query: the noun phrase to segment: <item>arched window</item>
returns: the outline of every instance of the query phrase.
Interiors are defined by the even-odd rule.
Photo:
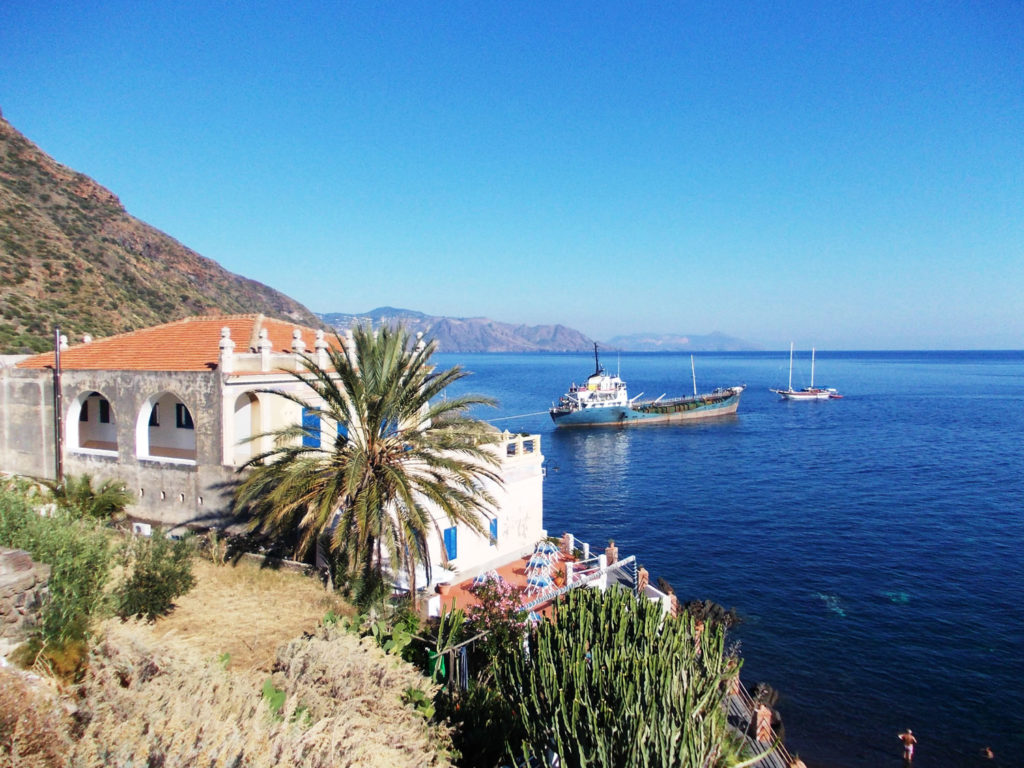
[[[70,449],[77,452],[117,456],[118,448],[116,420],[109,400],[98,391],[80,393],[72,402],[68,410],[67,429],[67,444]]]
[[[234,466],[241,466],[250,459],[261,452],[260,440],[250,440],[253,436],[261,434],[261,406],[258,396],[249,392],[244,392],[236,400],[234,406]]]
[[[182,400],[172,393],[165,392],[148,399],[141,408],[136,425],[136,443],[138,458],[179,463],[195,464],[196,459],[195,423],[192,412]]]

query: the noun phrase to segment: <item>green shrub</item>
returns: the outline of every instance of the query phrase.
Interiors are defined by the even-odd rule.
[[[42,648],[50,645],[61,647],[69,643],[80,642],[88,638],[93,618],[100,613],[105,603],[105,587],[109,577],[111,550],[109,534],[94,521],[74,518],[59,511],[51,517],[42,517],[16,491],[0,490],[0,545],[26,550],[35,561],[50,564],[49,599],[43,608],[41,624],[37,631]]]
[[[724,632],[720,626],[696,633],[693,618],[663,616],[660,606],[616,588],[601,593],[582,588],[570,592],[556,604],[556,620],[541,622],[531,633],[526,646],[497,664],[497,686],[526,736],[521,746],[509,743],[509,757],[515,760],[554,751],[564,768],[673,765],[681,768],[723,766],[730,760],[729,735],[724,704],[728,682],[739,666],[724,650]]]
[[[92,478],[88,473],[77,476],[67,476],[61,484],[49,481],[45,484],[50,488],[59,507],[66,510],[99,520],[116,520],[122,517],[126,508],[132,502],[132,497],[125,487],[123,481],[116,479],[109,479],[97,488],[93,487]]]
[[[195,578],[192,571],[194,550],[190,537],[174,540],[167,538],[162,531],[155,530],[151,537],[132,537],[122,551],[127,576],[116,591],[117,614],[123,618],[137,616],[144,617],[150,621],[169,612],[173,605],[174,599],[188,592],[195,584]]]

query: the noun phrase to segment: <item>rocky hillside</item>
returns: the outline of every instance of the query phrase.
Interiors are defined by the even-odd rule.
[[[100,337],[191,316],[216,312],[265,314],[319,327],[319,320],[301,304],[264,285],[231,273],[126,212],[118,198],[93,180],[54,161],[0,116],[0,354],[42,351],[52,347],[52,328],[57,325],[71,338],[87,333]]]
[[[371,321],[375,326],[402,323],[414,333],[422,331],[426,336],[437,341],[440,352],[548,352],[590,351],[594,342],[576,330],[560,325],[547,325],[533,326],[509,324],[485,318],[455,318],[430,316],[420,312],[389,307],[382,307],[363,314],[328,313],[320,315],[324,322],[340,330],[350,327],[354,323]]]
[[[576,330],[560,325],[525,326],[500,322],[485,318],[456,318],[433,316],[412,310],[382,307],[363,314],[332,313],[320,314],[321,320],[339,330],[349,328],[355,323],[371,322],[376,327],[382,324],[403,324],[414,332],[422,331],[427,337],[437,340],[440,352],[591,352],[594,341]],[[638,334],[619,336],[600,343],[601,347],[608,350],[651,352],[744,351],[758,350],[759,346],[715,331],[708,335]]]

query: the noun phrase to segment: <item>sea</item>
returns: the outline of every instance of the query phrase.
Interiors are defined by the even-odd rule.
[[[438,354],[435,361],[472,372],[452,390],[491,396],[499,405],[473,413],[504,430],[539,433],[545,458],[544,519],[549,534],[571,533],[599,548],[614,539],[622,556],[633,553],[652,576],[669,582],[681,600],[709,599],[736,610],[743,622],[729,633],[744,660],[742,678],[747,687],[765,681],[778,692],[787,748],[813,768],[874,768],[902,765],[899,732],[911,727],[918,740],[916,768],[1024,765],[1024,352],[817,352],[814,384],[838,388],[843,400],[785,402],[768,389],[787,386],[790,352],[779,352],[695,354],[698,390],[746,384],[737,415],[688,424],[555,430],[546,410],[573,382],[581,383],[595,368],[593,354]],[[627,380],[630,396],[692,393],[691,362],[689,354],[606,353],[600,363]],[[793,387],[809,385],[810,353],[794,360]]]

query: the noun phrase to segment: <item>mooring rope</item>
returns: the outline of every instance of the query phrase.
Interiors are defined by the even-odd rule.
[[[494,419],[488,419],[484,420],[490,423],[500,421],[515,419],[547,414],[549,411],[541,411],[539,412],[529,413],[513,416],[496,418]]]

